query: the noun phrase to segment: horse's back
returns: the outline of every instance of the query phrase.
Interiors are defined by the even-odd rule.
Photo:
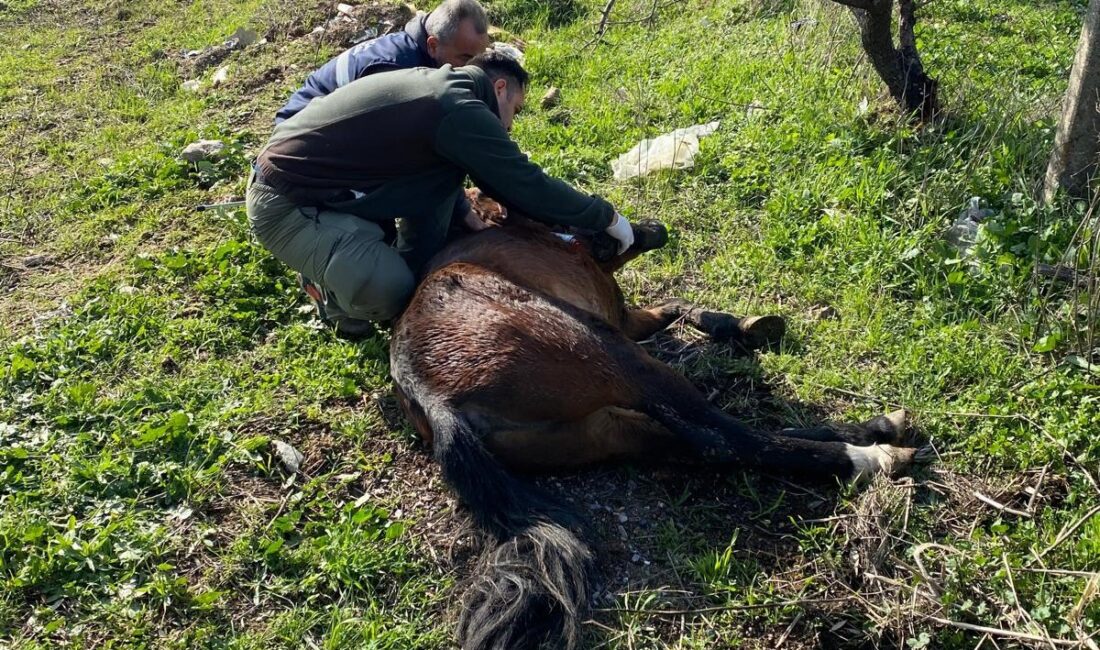
[[[631,355],[617,355],[614,343],[632,345],[600,318],[566,301],[520,285],[498,271],[466,262],[451,262],[428,273],[396,327],[391,345],[391,370],[401,390],[411,399],[443,399],[481,412],[499,422],[527,422],[580,418],[607,404],[609,393],[629,391],[623,379],[623,363]]]
[[[453,241],[429,262],[428,278],[436,271],[453,264],[464,263],[491,271],[526,289],[562,300],[587,311],[616,326],[621,318],[624,304],[621,292],[612,276],[601,269],[578,239],[566,241],[552,233],[546,226],[533,222],[526,221],[482,231]]]

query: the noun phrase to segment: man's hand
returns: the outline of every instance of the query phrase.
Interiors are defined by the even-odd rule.
[[[464,216],[463,223],[471,232],[477,232],[488,228],[502,225],[507,217],[507,211],[502,205],[490,198],[477,188],[468,188],[465,193],[471,208],[469,213]]]
[[[467,212],[463,219],[463,224],[470,232],[478,232],[493,227],[499,227],[499,223],[482,218],[476,210],[472,209]]]
[[[616,212],[613,220],[610,226],[605,229],[605,232],[619,242],[618,254],[621,255],[634,243],[634,235],[632,227],[629,221],[620,214]]]

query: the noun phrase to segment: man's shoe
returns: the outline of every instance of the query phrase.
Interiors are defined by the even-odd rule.
[[[334,328],[336,337],[350,341],[358,341],[371,336],[378,331],[376,324],[370,321],[357,319],[345,316],[335,320]]]
[[[338,338],[356,342],[372,335],[378,331],[374,323],[346,316],[343,311],[324,288],[308,279],[303,274],[298,273],[298,282],[313,304],[321,321],[334,327],[335,333]]]

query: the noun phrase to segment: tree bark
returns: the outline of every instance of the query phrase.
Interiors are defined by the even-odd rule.
[[[839,4],[848,6],[859,27],[862,46],[876,72],[887,86],[892,97],[907,114],[914,114],[925,120],[931,120],[938,110],[938,82],[925,73],[916,47],[915,30],[916,21],[914,0],[899,0],[899,46],[895,47],[892,26],[894,0],[833,0]]]
[[[1071,196],[1083,197],[1087,196],[1090,181],[1097,169],[1097,161],[1100,154],[1100,76],[1100,0],[1091,0],[1086,15],[1073,66],[1051,157],[1046,174],[1044,186],[1044,200],[1049,204],[1061,188]]]

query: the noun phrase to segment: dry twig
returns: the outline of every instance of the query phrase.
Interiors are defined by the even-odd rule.
[[[959,629],[983,633],[993,636],[1048,643],[1055,646],[1066,647],[1080,647],[1082,642],[1075,640],[1047,638],[1037,635],[972,624],[950,620],[934,616],[926,616],[928,620]]]

